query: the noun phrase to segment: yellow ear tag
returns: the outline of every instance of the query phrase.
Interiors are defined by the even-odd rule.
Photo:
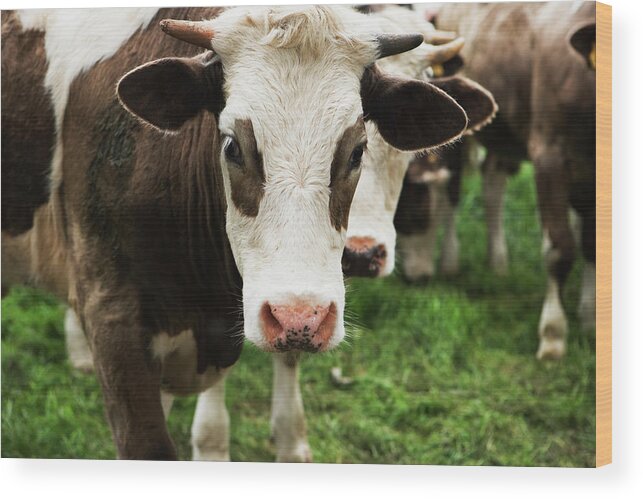
[[[444,74],[444,68],[442,64],[436,64],[431,66],[433,71],[433,77],[437,77],[435,78],[442,77]]]
[[[595,41],[592,45],[592,49],[588,56],[589,62],[590,65],[592,69],[596,70],[596,44]]]

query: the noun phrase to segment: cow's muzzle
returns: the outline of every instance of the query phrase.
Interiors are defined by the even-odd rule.
[[[345,275],[351,277],[376,277],[380,275],[386,263],[387,252],[384,244],[378,244],[372,237],[350,237],[347,241],[343,254],[342,263],[342,268]]]

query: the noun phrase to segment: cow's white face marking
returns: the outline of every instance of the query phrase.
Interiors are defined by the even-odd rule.
[[[232,176],[239,174],[223,149],[221,159],[227,203],[227,231],[236,262],[243,278],[245,335],[250,341],[264,348],[268,347],[261,331],[260,310],[265,303],[281,304],[303,299],[313,305],[328,306],[333,302],[336,307],[336,325],[327,348],[335,346],[344,336],[343,316],[344,292],[341,259],[346,233],[333,225],[329,206],[330,198],[331,165],[340,139],[346,130],[355,125],[362,113],[360,80],[365,67],[376,59],[377,48],[370,35],[348,38],[341,30],[341,20],[334,11],[341,10],[342,18],[356,15],[349,10],[315,7],[297,11],[288,8],[268,11],[250,8],[227,11],[211,22],[216,35],[212,46],[222,59],[225,75],[226,105],[219,118],[219,126],[222,136],[236,137],[239,122],[250,122],[257,150],[262,162],[263,186],[256,214],[249,216],[234,201]],[[355,146],[366,139],[364,135],[355,139]]]
[[[387,254],[385,261],[379,272],[379,277],[388,275],[394,270],[395,260],[396,232],[394,225],[394,217],[404,178],[409,162],[413,157],[413,153],[404,152],[393,148],[385,142],[377,131],[376,126],[367,122],[368,145],[363,162],[362,171],[351,208],[347,233],[347,237],[371,237],[377,245],[383,245]]]

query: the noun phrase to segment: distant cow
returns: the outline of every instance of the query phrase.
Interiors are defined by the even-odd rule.
[[[521,160],[530,159],[534,162],[539,208],[544,238],[543,252],[549,278],[539,326],[540,344],[537,355],[540,359],[563,357],[566,347],[567,321],[561,302],[561,292],[574,260],[574,239],[568,216],[571,207],[581,219],[581,247],[585,263],[579,313],[584,326],[594,325],[595,315],[595,4],[591,2],[553,2],[549,3],[468,4],[445,4],[434,19],[439,28],[455,31],[469,42],[462,52],[465,62],[464,73],[489,89],[499,103],[499,113],[493,123],[475,136],[489,151],[483,165],[483,193],[489,237],[489,256],[492,267],[501,273],[507,269],[507,251],[502,222],[502,207],[507,173],[515,172]]]
[[[366,124],[369,142],[364,158],[362,174],[355,193],[348,225],[348,238],[343,260],[344,273],[348,276],[376,277],[389,275],[393,270],[395,263],[396,231],[394,224],[394,217],[405,173],[416,154],[391,147],[373,125]],[[463,77],[444,77],[460,68],[461,60],[458,54],[465,44],[465,39],[455,39],[455,34],[436,31],[420,14],[401,7],[389,6],[378,9],[371,19],[377,19],[381,28],[391,31],[412,29],[423,33],[427,42],[444,43],[438,46],[427,43],[410,52],[382,60],[377,64],[389,73],[400,76],[425,79],[451,95],[465,110],[468,116],[467,133],[480,129],[492,120],[497,106],[490,93],[476,82]],[[448,151],[452,146],[437,149]]]
[[[467,114],[453,99],[433,84],[384,74],[373,61],[411,49],[423,42],[421,34],[391,35],[373,31],[367,17],[343,7],[238,8],[228,9],[120,9],[108,10],[3,12],[12,22],[8,37],[26,34],[44,40],[47,72],[40,71],[34,91],[51,99],[42,109],[55,123],[47,205],[34,200],[34,228],[15,237],[3,233],[3,270],[20,251],[29,252],[29,275],[44,284],[61,285],[56,291],[72,305],[88,338],[118,453],[121,458],[168,459],[177,457],[164,421],[160,390],[180,394],[207,389],[238,357],[244,336],[264,350],[276,352],[329,350],[343,339],[344,292],[341,263],[350,206],[359,175],[368,121],[375,122],[384,139],[400,150],[419,150],[454,140],[467,128]],[[3,123],[10,121],[19,129],[28,127],[30,115],[22,112],[22,101],[2,86]],[[32,67],[3,50],[3,77],[19,78]],[[26,159],[35,153],[31,142],[11,142]],[[156,26],[164,18],[200,19],[215,17],[210,21],[162,21],[163,30],[178,40],[164,36]],[[20,178],[20,160],[10,164],[12,178]],[[39,46],[21,57],[43,58]]]
[[[434,256],[440,227],[444,227],[439,269],[443,275],[453,275],[459,271],[459,244],[456,225],[456,213],[460,198],[461,182],[464,166],[477,159],[478,149],[471,138],[467,138],[463,141],[439,150],[431,151],[412,160],[404,178],[402,190],[395,214],[395,227],[398,237],[398,248],[401,255],[401,269],[404,279],[414,283],[424,283],[434,276],[436,272]]]

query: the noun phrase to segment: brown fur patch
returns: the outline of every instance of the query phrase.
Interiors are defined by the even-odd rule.
[[[394,220],[395,228],[398,233],[408,235],[422,233],[429,228],[431,221],[431,190],[430,183],[427,179],[427,175],[445,169],[450,173],[447,185],[447,194],[451,205],[456,206],[459,202],[461,178],[463,163],[463,143],[458,143],[443,149],[432,151],[411,161],[405,177]]]
[[[258,213],[260,203],[263,197],[265,177],[262,155],[258,150],[252,122],[248,119],[235,121],[234,127],[237,141],[242,153],[244,165],[230,165],[228,169],[230,178],[232,200],[237,209],[247,216],[256,217]]]
[[[346,129],[337,144],[331,167],[330,196],[329,206],[331,222],[337,231],[347,228],[350,208],[359,177],[359,172],[351,171],[349,167],[349,161],[355,147],[361,143],[365,143],[366,133],[363,118],[360,116],[355,124]]]
[[[48,65],[44,45],[44,32],[35,30],[24,30],[14,12],[2,11],[2,46],[1,59],[2,114],[1,119],[2,149],[1,153],[2,173],[2,230],[14,235],[21,233],[32,227],[34,214],[37,208],[45,203],[49,196],[49,172],[55,136],[55,123],[53,106],[49,93],[43,85]]]
[[[189,58],[163,58],[146,64],[131,71],[119,81],[117,90],[120,100],[128,110],[145,121],[162,130],[175,130],[181,127],[186,121],[195,117],[204,109],[218,115],[225,105],[223,90],[223,69],[220,59],[211,52],[207,52],[197,57]]]
[[[465,110],[468,119],[467,130],[470,132],[476,131],[490,123],[498,110],[497,105],[491,93],[475,82],[466,78],[456,76],[446,78],[432,79],[431,83],[444,91],[453,98]]]

